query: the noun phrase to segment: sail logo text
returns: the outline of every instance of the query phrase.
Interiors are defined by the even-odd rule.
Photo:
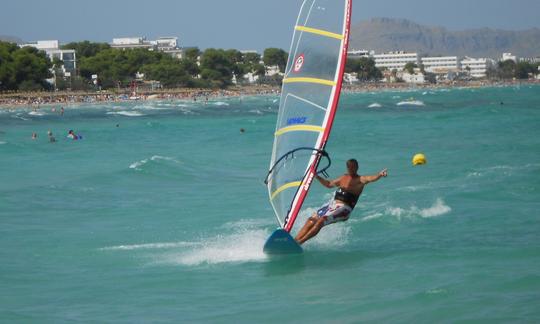
[[[308,189],[309,191],[309,188],[314,177],[314,173],[310,173],[309,177],[308,178],[303,187],[303,190],[307,191]]]
[[[307,117],[293,117],[288,119],[287,120],[287,125],[305,124],[306,120],[307,122]]]

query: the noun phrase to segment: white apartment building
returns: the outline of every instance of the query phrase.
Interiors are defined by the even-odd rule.
[[[178,47],[178,37],[160,37],[155,41],[149,43],[155,43],[157,50],[168,54],[174,57],[181,59],[183,55],[183,51],[182,49]]]
[[[56,58],[62,60],[63,64],[62,69],[65,76],[69,75],[71,73],[76,71],[76,54],[75,50],[70,49],[64,50],[59,48],[59,40],[41,40],[39,41],[20,45],[20,47],[33,47],[39,50],[43,50],[47,55],[52,62]]]
[[[423,74],[418,71],[418,73],[411,74],[407,72],[399,73],[398,74],[403,80],[404,82],[409,83],[417,84],[421,84],[425,83],[425,78],[424,74]]]
[[[149,41],[144,37],[133,37],[113,38],[113,42],[110,44],[112,48],[125,49],[134,49],[138,48],[147,49],[151,51],[157,50],[168,54],[174,57],[178,58],[182,58],[183,54],[183,50],[178,46],[178,37],[159,37],[157,40]]]
[[[400,51],[401,52],[390,52],[381,54],[377,54],[373,55],[375,62],[376,67],[380,69],[385,68],[389,70],[393,70],[402,71],[407,63],[411,63],[418,64],[419,60],[418,59],[418,53],[408,53]]]
[[[474,58],[466,57],[461,60],[461,65],[462,71],[468,72],[471,77],[476,78],[483,78],[487,76],[487,70],[491,67],[492,63],[491,59],[483,58]]]
[[[151,50],[155,49],[156,45],[151,42],[147,41],[145,37],[124,37],[122,38],[113,38],[113,42],[110,44],[112,48],[124,49],[145,48]]]
[[[458,72],[460,68],[458,56],[447,56],[445,57],[425,57],[421,58],[421,62],[424,67],[424,71],[437,74],[447,74],[450,72]]]
[[[511,53],[504,53],[503,52],[501,61],[503,62],[509,60],[511,60],[517,63],[517,57]]]
[[[362,50],[358,50],[352,49],[354,50],[349,50],[347,53],[348,58],[355,59],[356,59],[364,57],[368,58],[373,56],[375,54],[374,51]]]

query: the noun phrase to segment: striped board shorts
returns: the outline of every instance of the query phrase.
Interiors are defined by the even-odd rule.
[[[337,203],[334,199],[328,203],[322,206],[317,212],[317,217],[325,219],[324,226],[334,223],[348,220],[350,214],[352,210],[351,206],[341,203]]]

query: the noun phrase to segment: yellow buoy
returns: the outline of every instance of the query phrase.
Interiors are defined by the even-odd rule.
[[[422,165],[427,163],[427,160],[424,154],[420,153],[419,153],[415,155],[414,156],[412,160],[412,164],[415,165]]]

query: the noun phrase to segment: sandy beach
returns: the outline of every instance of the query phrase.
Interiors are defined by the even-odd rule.
[[[159,100],[181,100],[204,101],[220,98],[261,95],[279,95],[281,87],[264,85],[266,86],[239,86],[226,89],[196,89],[188,88],[142,91],[131,93],[127,90],[123,92],[102,91],[98,92],[73,92],[69,91],[57,92],[18,92],[0,93],[0,108],[9,109],[31,107],[38,110],[40,106],[52,106],[56,105],[67,106],[71,104],[88,103],[119,102]],[[496,81],[473,81],[433,84],[382,83],[344,84],[342,92],[351,93],[385,91],[401,91],[423,89],[462,88],[472,88],[502,86],[511,86],[525,84],[540,84],[538,80]]]

